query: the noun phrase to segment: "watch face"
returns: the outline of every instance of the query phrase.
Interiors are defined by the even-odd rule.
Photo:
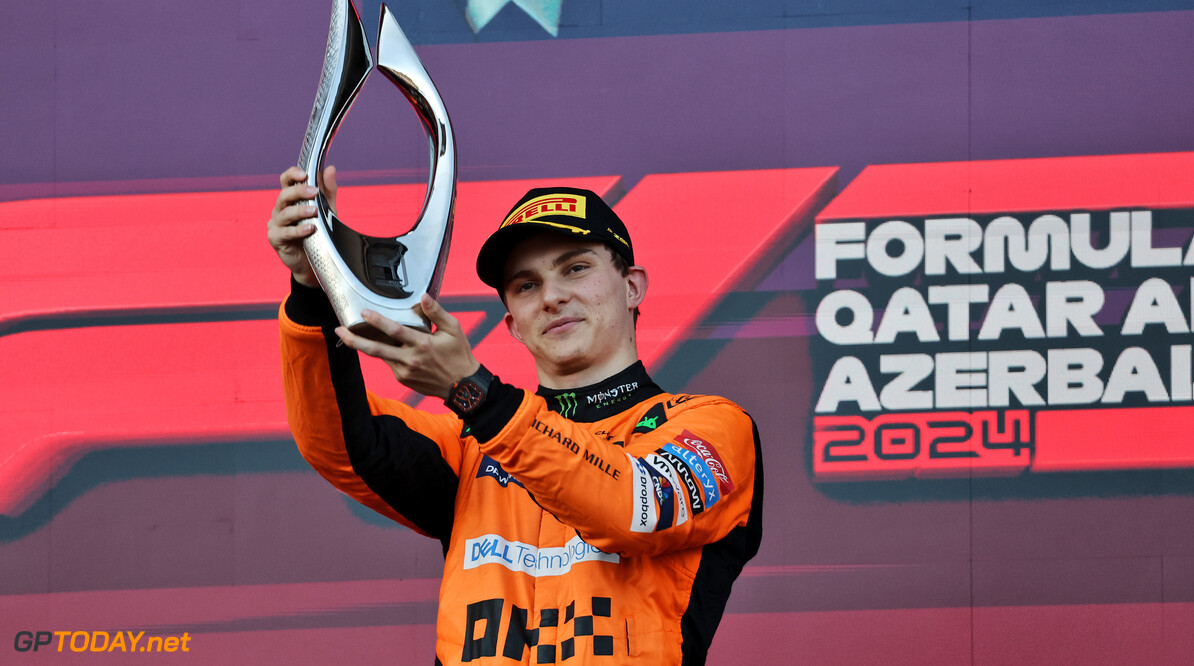
[[[485,396],[484,390],[471,379],[473,378],[467,378],[456,385],[453,389],[450,396],[451,402],[451,407],[459,414],[467,413],[476,408],[481,402]]]

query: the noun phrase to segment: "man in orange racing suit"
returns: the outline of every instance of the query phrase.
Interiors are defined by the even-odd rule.
[[[480,251],[476,267],[482,280],[497,290],[507,308],[506,327],[534,356],[540,385],[534,393],[503,383],[477,362],[458,321],[427,295],[419,306],[435,326],[433,334],[406,328],[367,310],[364,318],[400,345],[360,338],[340,326],[301,249],[314,208],[304,203],[316,193],[296,166],[282,175],[282,189],[269,223],[269,240],[292,273],[291,292],[280,311],[282,365],[289,422],[302,456],[335,487],[382,514],[442,542],[446,554],[437,621],[437,663],[522,664],[703,664],[735,578],[757,551],[761,537],[762,475],[757,429],[743,409],[722,397],[667,394],[650,379],[636,353],[635,322],[648,285],[646,271],[634,263],[630,235],[615,213],[592,191],[564,188],[534,189],[521,199]],[[400,382],[426,395],[443,398],[454,413],[435,415],[365,392],[357,351],[386,360]],[[334,197],[334,171],[325,172],[329,198]]]

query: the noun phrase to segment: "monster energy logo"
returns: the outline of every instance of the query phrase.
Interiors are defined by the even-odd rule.
[[[605,407],[623,399],[631,392],[637,390],[639,386],[637,381],[635,381],[591,394],[586,396],[588,405],[592,405],[596,404],[599,407]]]
[[[575,392],[570,392],[557,395],[556,399],[558,403],[558,410],[561,415],[566,418],[570,418],[576,413],[577,405],[577,398]]]

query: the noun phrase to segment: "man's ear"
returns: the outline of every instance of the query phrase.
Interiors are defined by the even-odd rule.
[[[627,283],[627,295],[629,308],[632,309],[639,307],[645,297],[649,282],[646,270],[640,266],[630,266],[626,277]]]
[[[525,344],[519,332],[512,316],[508,311],[504,316],[503,319],[511,336],[521,343]]]

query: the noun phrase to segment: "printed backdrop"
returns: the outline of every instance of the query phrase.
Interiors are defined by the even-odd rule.
[[[458,214],[443,299],[468,328],[480,357],[506,379],[533,386],[531,358],[500,327],[501,305],[471,270],[479,244],[521,192],[540,183],[576,184],[602,191],[626,221],[653,282],[639,327],[646,364],[669,391],[729,395],[755,416],[762,434],[767,486],[763,548],[736,584],[709,663],[1191,663],[1194,655],[1194,470],[1191,329],[1194,324],[1194,1],[789,0],[657,2],[614,0],[410,0],[392,8],[440,88],[455,125],[460,163]],[[328,1],[171,0],[162,2],[7,2],[0,9],[0,360],[0,637],[4,664],[43,659],[127,664],[132,636],[175,637],[174,652],[144,658],[212,663],[432,663],[440,546],[348,502],[302,463],[284,425],[275,319],[288,279],[263,237],[280,171],[296,161],[318,79],[329,14]],[[414,113],[388,81],[372,77],[338,135],[329,161],[340,168],[342,216],[363,233],[401,232],[417,215],[426,184],[427,144]],[[382,365],[366,364],[371,389],[437,410],[395,383]],[[357,4],[372,37],[381,3]]]

